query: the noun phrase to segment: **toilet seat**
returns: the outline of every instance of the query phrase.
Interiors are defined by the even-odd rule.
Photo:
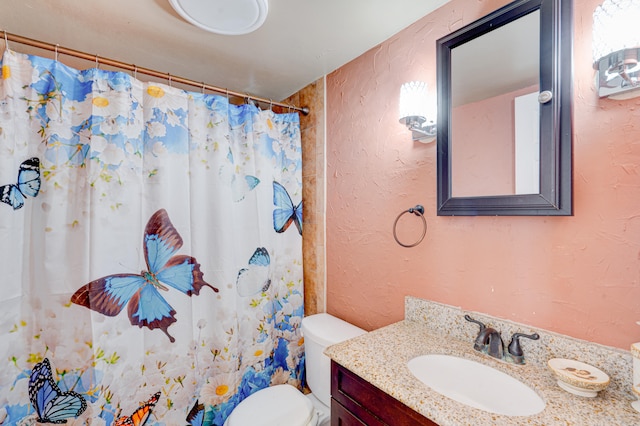
[[[270,386],[251,395],[241,402],[232,412],[225,422],[225,426],[311,426],[317,422],[317,414],[311,401],[307,398],[296,388],[287,384]]]

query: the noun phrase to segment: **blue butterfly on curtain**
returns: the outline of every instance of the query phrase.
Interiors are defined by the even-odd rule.
[[[157,289],[168,291],[167,285],[186,294],[187,296],[198,295],[203,286],[209,286],[216,293],[218,289],[204,281],[200,265],[194,257],[183,255],[173,255],[183,246],[183,240],[171,222],[165,209],[161,209],[152,215],[146,226],[143,241],[144,254],[147,270],[137,274],[116,274],[103,277],[86,284],[76,291],[71,298],[71,302],[88,308],[108,316],[117,316],[128,302],[128,314],[131,324],[152,329],[160,328],[173,343],[176,339],[168,333],[168,327],[178,320],[173,316],[176,312]]]
[[[269,277],[269,273],[270,257],[268,251],[263,247],[259,247],[255,251],[248,262],[249,267],[241,269],[238,273],[236,284],[238,294],[243,297],[251,296],[262,292],[266,292],[271,285],[271,281]]]
[[[241,174],[239,168],[235,163],[232,151],[229,149],[227,156],[227,161],[220,168],[219,174],[223,182],[231,188],[233,200],[235,202],[240,202],[246,197],[248,193],[256,188],[260,181],[256,176]]]
[[[273,218],[274,228],[276,232],[281,233],[287,230],[291,223],[294,222],[301,236],[302,234],[302,200],[298,205],[294,205],[286,189],[279,182],[273,181],[273,188],[274,192],[273,199],[273,203],[275,206],[273,213]]]
[[[87,407],[85,399],[77,393],[72,391],[62,392],[53,379],[52,370],[49,360],[46,358],[41,362],[36,364],[32,370],[29,380],[28,391],[31,403],[35,410],[38,417],[38,422],[60,424],[66,423],[68,418],[75,418],[84,412]]]
[[[12,206],[14,210],[20,209],[24,204],[26,197],[36,197],[39,192],[41,184],[40,169],[40,160],[36,156],[23,162],[19,167],[17,183],[0,186],[0,201]]]
[[[157,392],[151,396],[149,400],[143,403],[129,416],[123,416],[117,419],[113,426],[143,426],[151,414],[152,410],[157,403],[161,395],[161,392]]]
[[[204,405],[200,403],[196,400],[194,405],[189,412],[187,416],[186,420],[190,426],[204,426],[204,418],[205,416]]]

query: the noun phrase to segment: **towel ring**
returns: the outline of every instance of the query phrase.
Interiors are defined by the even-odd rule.
[[[424,216],[424,207],[421,205],[417,205],[400,213],[397,217],[394,222],[393,229],[393,235],[395,240],[400,246],[408,248],[414,247],[421,243],[425,236],[427,231],[427,224],[426,220]],[[398,240],[396,231],[398,222],[401,217],[407,213],[412,213],[418,216],[422,219],[423,225],[423,229],[421,235],[417,241],[411,244],[405,244]]]

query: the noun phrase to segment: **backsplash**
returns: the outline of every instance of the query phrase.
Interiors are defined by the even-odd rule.
[[[408,296],[405,299],[405,321],[425,323],[435,333],[463,341],[468,341],[471,348],[479,330],[478,326],[465,320],[463,315],[468,314],[475,319],[501,332],[507,346],[513,333],[518,332],[530,334],[534,332],[540,334],[540,339],[535,341],[520,339],[527,364],[538,365],[548,370],[547,361],[552,358],[564,358],[577,360],[595,366],[608,374],[611,380],[606,392],[616,393],[616,397],[625,398],[631,401],[636,399],[632,391],[632,357],[630,352],[620,349],[578,339],[545,330],[479,313],[440,303]]]

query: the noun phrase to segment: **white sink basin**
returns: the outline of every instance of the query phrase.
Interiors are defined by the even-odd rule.
[[[498,370],[477,362],[449,355],[432,354],[420,356],[412,359],[408,362],[408,368],[415,377],[435,391],[460,403],[493,413],[512,416],[526,416],[540,413],[545,407],[545,403],[534,390],[516,379]]]

